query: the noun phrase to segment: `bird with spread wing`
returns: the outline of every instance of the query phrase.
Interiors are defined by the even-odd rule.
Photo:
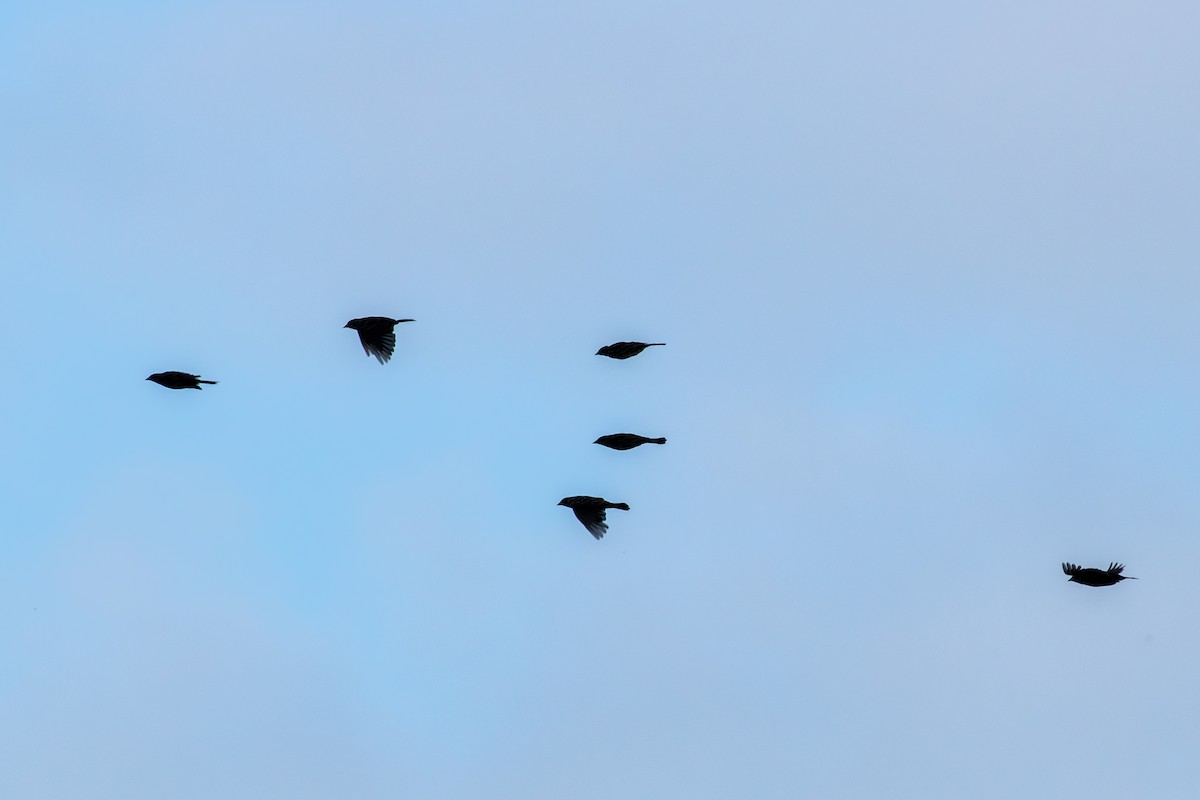
[[[572,509],[576,517],[597,540],[601,539],[607,531],[606,514],[607,509],[629,510],[630,506],[626,503],[612,503],[602,498],[587,496],[573,496],[562,499],[558,504]]]
[[[1063,562],[1062,567],[1064,573],[1069,576],[1069,581],[1095,587],[1113,585],[1125,579],[1137,579],[1130,576],[1126,576],[1121,574],[1125,568],[1123,564],[1112,562],[1107,570],[1102,570],[1095,568],[1084,568],[1068,562]]]
[[[411,319],[394,319],[387,317],[374,317],[355,318],[346,323],[345,328],[353,329],[357,331],[363,348],[368,356],[374,356],[381,364],[385,364],[391,357],[394,351],[396,340],[394,330],[396,324],[416,321]]]

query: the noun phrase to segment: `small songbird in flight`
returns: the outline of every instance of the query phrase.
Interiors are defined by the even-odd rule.
[[[602,498],[587,496],[573,496],[564,498],[557,504],[571,508],[577,518],[594,537],[598,540],[602,538],[608,529],[606,522],[606,509],[630,510],[628,503],[612,503]]]
[[[1125,576],[1121,574],[1125,566],[1111,561],[1108,570],[1102,570],[1095,568],[1085,568],[1069,563],[1062,563],[1063,572],[1069,576],[1069,581],[1095,587],[1113,585],[1125,579],[1137,579],[1130,576]]]
[[[665,343],[620,342],[601,347],[595,355],[601,355],[616,359],[627,359],[637,355],[649,346],[665,346]]]
[[[169,371],[150,375],[146,379],[170,389],[184,389],[188,388],[200,390],[203,388],[198,384],[209,384],[216,385],[216,381],[200,379],[198,375],[175,371]]]
[[[616,450],[628,450],[647,443],[663,445],[667,441],[665,437],[651,438],[629,433],[618,433],[599,437],[593,442]]]
[[[385,364],[392,356],[395,346],[394,326],[399,323],[416,321],[411,319],[394,319],[386,317],[364,317],[350,320],[344,327],[356,330],[364,350],[368,356],[374,356],[381,364]]]

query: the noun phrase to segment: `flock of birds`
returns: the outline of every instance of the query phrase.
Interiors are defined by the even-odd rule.
[[[597,497],[581,495],[563,498],[558,504],[572,509],[576,517],[597,540],[601,539],[607,531],[606,513],[608,509],[629,510],[630,506],[623,502],[616,503]],[[629,433],[619,433],[600,437],[594,442],[617,450],[628,450],[647,443],[665,444],[666,438],[651,438]],[[665,343],[619,342],[599,348],[596,354],[620,360],[628,359],[641,353],[649,346],[665,346]]]
[[[373,316],[353,319],[344,326],[357,332],[362,346],[368,357],[374,356],[382,366],[393,356],[396,340],[394,328],[398,324],[416,320]],[[626,511],[631,508],[626,502],[612,502],[600,497],[579,495],[564,498],[557,504],[571,509],[579,521],[595,539],[600,540],[608,530],[606,513],[609,508]],[[1110,586],[1133,577],[1123,575],[1124,565],[1112,561],[1106,570],[1082,567],[1065,561],[1061,566],[1069,581],[1092,587]],[[202,389],[201,384],[216,385],[216,381],[206,380],[197,375],[176,371],[151,374],[147,379],[170,389]],[[617,433],[599,437],[594,443],[616,450],[629,450],[644,444],[666,444],[664,437],[653,438],[630,433]],[[596,355],[622,360],[637,356],[649,347],[666,345],[663,343],[617,342],[600,348]]]
[[[353,319],[344,326],[357,332],[362,346],[368,357],[374,356],[381,365],[387,363],[394,353],[396,341],[394,328],[398,324],[416,320],[373,316]],[[625,502],[614,503],[599,497],[579,495],[563,498],[557,505],[569,507],[591,535],[599,541],[607,531],[606,511],[610,509],[629,510],[630,506]],[[201,384],[214,385],[219,382],[203,379],[198,375],[177,371],[168,371],[151,374],[145,379],[170,389],[202,389]],[[630,433],[617,433],[599,437],[594,443],[622,451],[633,449],[643,444],[666,444],[665,437],[652,438]],[[595,354],[621,360],[638,355],[648,347],[665,346],[665,343],[617,342],[600,348]]]

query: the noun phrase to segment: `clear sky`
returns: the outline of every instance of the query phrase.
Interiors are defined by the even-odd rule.
[[[0,11],[0,412],[0,796],[33,800],[337,798],[1063,798],[1191,798],[1200,739],[1200,369],[1198,7],[1193,2],[616,2],[6,3]],[[365,356],[345,321],[363,315],[411,316],[386,367]],[[629,502],[598,543],[556,501],[576,493]],[[1139,580],[1100,590],[1067,583],[1063,560],[1098,566],[1122,560]],[[220,385],[175,393],[143,380],[158,370],[196,371]],[[669,343],[623,363],[593,356],[599,345],[629,339]],[[622,454],[590,443],[620,430],[670,439]]]

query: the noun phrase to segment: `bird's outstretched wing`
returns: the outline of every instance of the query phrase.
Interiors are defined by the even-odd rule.
[[[1110,562],[1110,566],[1106,572],[1116,575],[1118,575],[1122,573],[1125,567],[1125,565],[1114,562]]]
[[[394,331],[385,329],[381,326],[372,326],[371,328],[358,330],[360,341],[364,350],[369,356],[374,356],[382,365],[389,361],[394,352],[396,340]]]
[[[1063,562],[1062,567],[1064,573],[1069,576],[1074,576],[1082,569],[1077,565],[1075,565],[1068,562]]]
[[[604,508],[597,506],[589,506],[587,507],[576,507],[572,509],[576,517],[597,540],[602,538],[609,528],[606,522],[606,512]]]

